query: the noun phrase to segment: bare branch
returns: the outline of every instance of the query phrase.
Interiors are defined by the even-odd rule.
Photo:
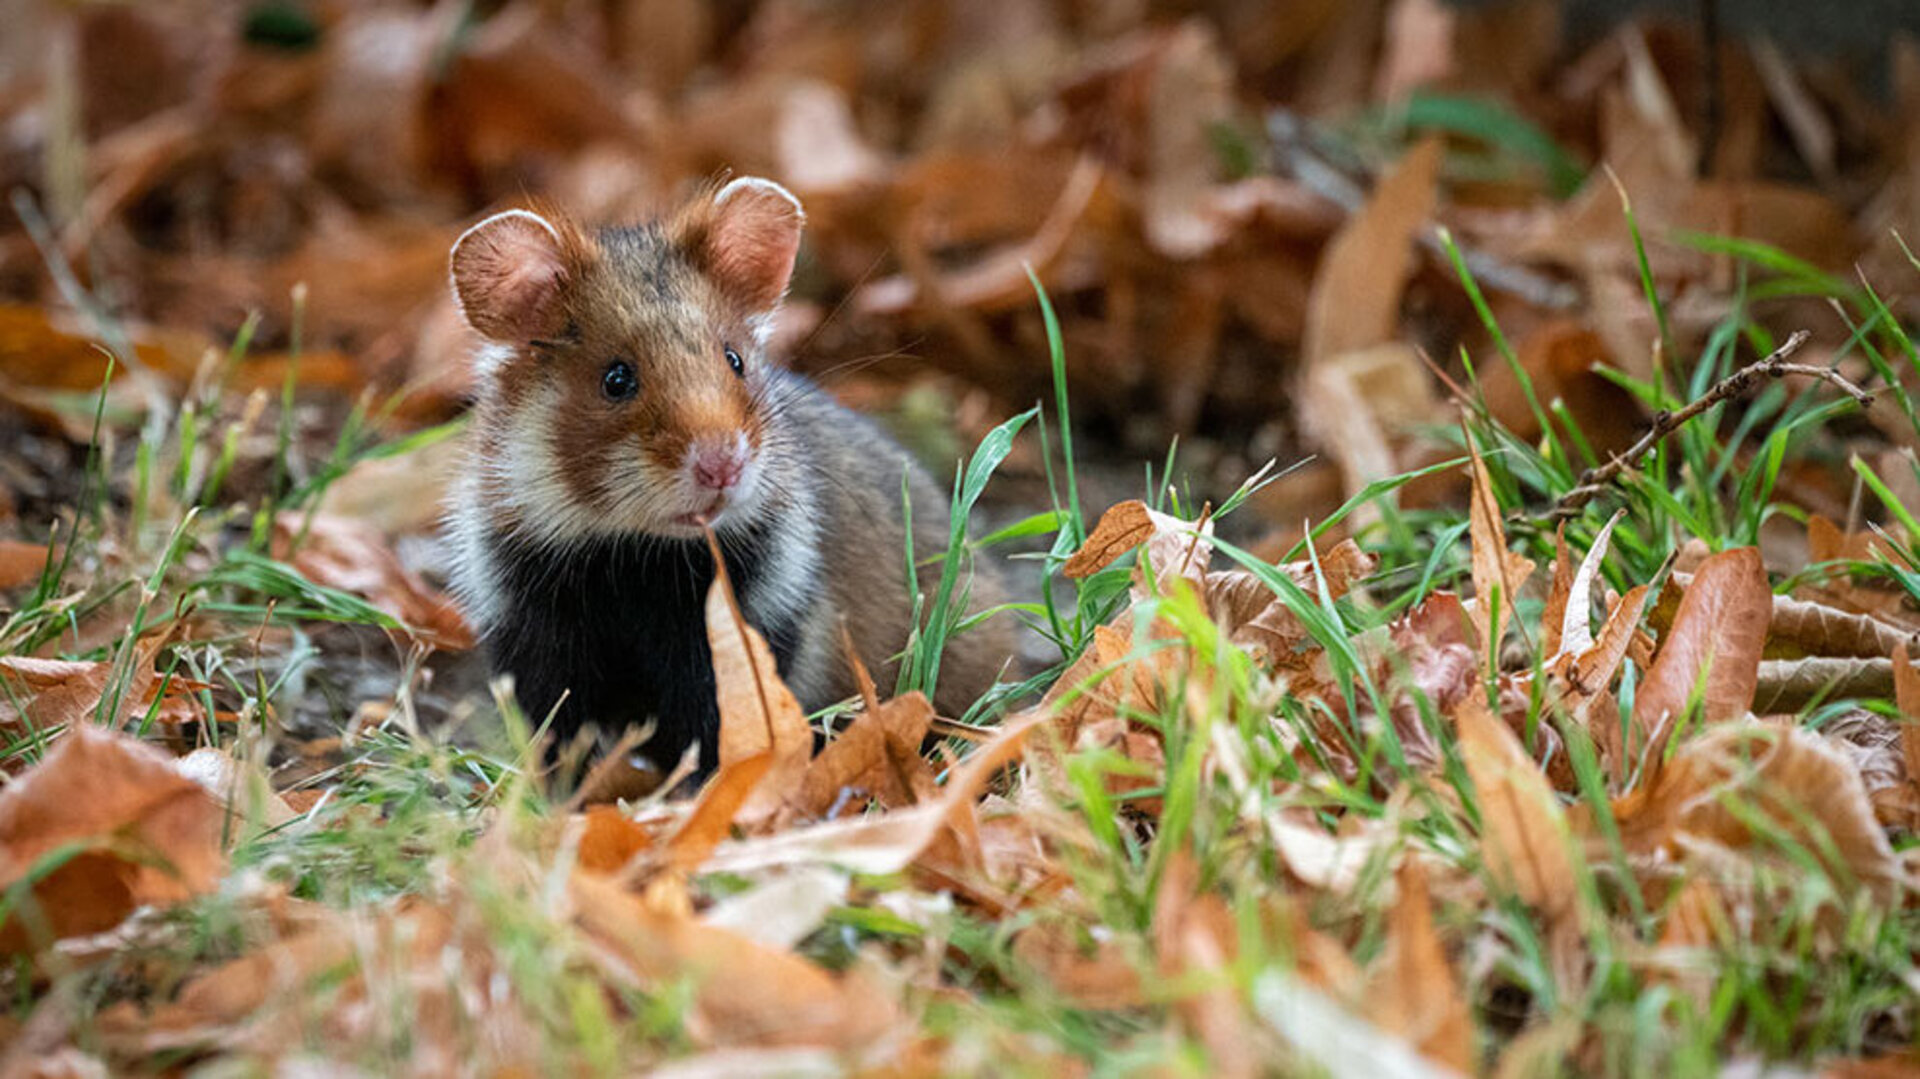
[[[1830,368],[1786,362],[1809,338],[1807,331],[1797,331],[1766,357],[1732,373],[1679,410],[1655,414],[1651,427],[1632,447],[1581,476],[1581,484],[1559,497],[1549,515],[1549,519],[1564,519],[1575,515],[1582,507],[1606,491],[1612,482],[1664,439],[1702,413],[1725,400],[1743,394],[1763,380],[1792,376],[1816,377],[1831,383],[1865,407],[1871,405],[1873,397]]]

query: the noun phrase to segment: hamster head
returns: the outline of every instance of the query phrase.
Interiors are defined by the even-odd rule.
[[[466,322],[487,342],[478,352],[480,497],[502,531],[555,543],[634,533],[680,538],[698,537],[702,520],[725,532],[755,521],[779,494],[769,459],[782,450],[766,342],[793,269],[804,219],[798,200],[772,181],[744,177],[701,195],[663,221],[590,233],[558,214],[511,209],[478,223],[456,242],[451,257],[453,290]]]

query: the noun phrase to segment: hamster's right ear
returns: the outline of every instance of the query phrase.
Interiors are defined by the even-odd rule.
[[[509,210],[494,215],[473,226],[455,242],[450,256],[453,290],[466,322],[483,336],[499,342],[519,344],[559,333],[565,327],[564,292],[580,261],[581,238],[572,227],[526,210]]]

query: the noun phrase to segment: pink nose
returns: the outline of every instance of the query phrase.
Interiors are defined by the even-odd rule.
[[[696,448],[692,456],[691,469],[693,478],[700,487],[717,492],[724,492],[737,485],[746,467],[746,455],[735,445],[709,445]]]

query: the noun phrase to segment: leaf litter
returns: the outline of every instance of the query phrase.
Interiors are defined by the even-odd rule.
[[[264,6],[214,32],[182,13],[89,6],[49,13],[57,42],[0,84],[21,148],[0,158],[18,216],[0,234],[0,418],[15,446],[0,471],[0,774],[0,951],[10,956],[0,1075],[239,1067],[423,1073],[893,1074],[1105,1073],[1117,1062],[1224,1073],[1625,1074],[1768,1058],[1854,1075],[1911,1062],[1912,838],[1920,818],[1920,707],[1910,264],[1893,231],[1920,232],[1915,110],[1882,112],[1818,60],[1629,20],[1578,46],[1533,14],[1434,5],[1215,5],[1175,22],[1112,6],[897,4],[836,18],[777,1],[726,13],[672,0],[633,6]],[[495,711],[468,672],[475,639],[444,592],[429,533],[469,383],[444,284],[445,249],[464,220],[539,192],[605,220],[641,214],[718,168],[775,173],[809,205],[809,261],[772,340],[845,397],[910,416],[927,391],[951,401],[934,459],[1053,387],[1030,270],[1059,317],[1078,438],[1183,436],[1181,468],[1129,500],[1080,458],[1091,527],[1058,501],[1048,585],[1074,602],[1023,610],[1060,639],[1057,660],[984,723],[871,687],[830,717],[806,717],[722,578],[705,608],[722,720],[716,773],[644,791],[612,753],[572,793],[540,767],[539,716],[508,716],[506,751],[475,749]],[[1044,490],[1057,463],[1025,441],[1007,459],[1004,482]],[[1310,451],[1325,454],[1214,504],[1189,499]],[[1898,100],[1920,88],[1912,47],[1887,34]],[[1720,80],[1710,124],[1691,111],[1702,80]],[[1777,120],[1807,177],[1767,145]],[[1818,970],[1863,970],[1858,994]]]

